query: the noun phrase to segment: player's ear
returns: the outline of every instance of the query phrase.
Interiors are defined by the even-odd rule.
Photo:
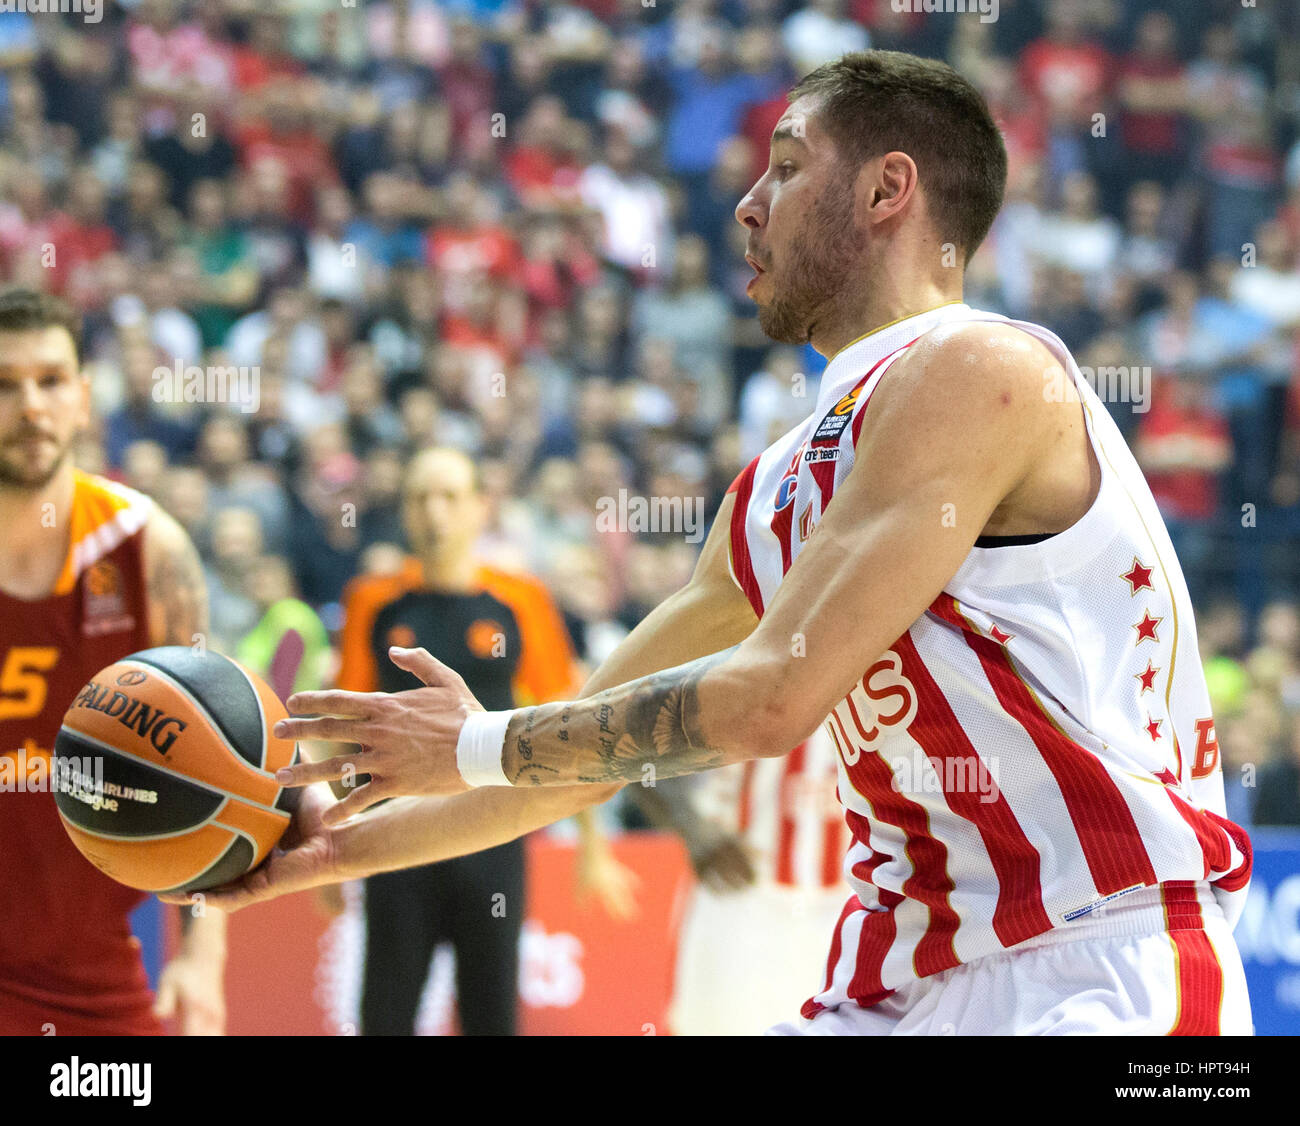
[[[864,209],[866,223],[875,224],[899,215],[909,202],[917,186],[918,174],[914,160],[907,154],[900,151],[892,151],[863,164],[857,185],[857,204]]]

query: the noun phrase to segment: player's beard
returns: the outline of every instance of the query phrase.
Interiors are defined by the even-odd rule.
[[[20,491],[25,490],[36,491],[47,485],[61,469],[69,457],[69,448],[65,446],[45,466],[35,466],[19,451],[16,456],[13,448],[6,444],[0,451],[0,488]]]
[[[866,243],[865,233],[858,230],[854,222],[854,196],[853,177],[836,178],[808,212],[801,235],[791,243],[781,262],[774,264],[780,272],[780,288],[769,303],[758,307],[758,323],[768,337],[779,343],[800,344],[807,342],[818,319],[844,295],[853,272],[860,262]]]

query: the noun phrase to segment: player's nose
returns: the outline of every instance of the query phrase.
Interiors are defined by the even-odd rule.
[[[767,214],[766,204],[760,199],[756,184],[739,202],[734,212],[736,220],[743,226],[750,229],[758,229],[765,225]]]
[[[46,397],[35,378],[21,381],[19,394],[21,411],[27,416],[32,416],[44,413],[48,404]]]

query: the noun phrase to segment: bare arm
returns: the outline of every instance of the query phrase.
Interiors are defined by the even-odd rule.
[[[923,343],[901,360],[877,389],[852,472],[831,501],[815,534],[793,565],[753,634],[734,647],[595,694],[580,702],[549,704],[516,712],[506,732],[502,767],[516,785],[549,786],[637,780],[647,768],[666,778],[755,757],[783,754],[811,733],[867,667],[907,629],[945,587],[989,521],[1025,512],[1040,523],[1060,519],[1064,528],[1082,513],[1072,484],[1051,476],[1067,433],[1072,468],[1086,446],[1079,403],[1052,403],[1044,393],[1044,375],[1056,363],[1045,349],[1014,329],[979,326]]]
[[[144,539],[144,556],[151,645],[155,646],[174,645],[192,645],[206,637],[208,629],[208,607],[206,581],[198,554],[188,535],[175,519],[156,506],[148,518]]]
[[[448,797],[400,797],[334,829],[322,829],[318,820],[330,802],[320,786],[304,793],[305,812],[297,831],[303,847],[291,849],[221,893],[209,893],[209,903],[230,911],[259,900],[327,883],[463,855],[499,845],[607,800],[622,788],[621,781],[605,785],[535,788],[484,788]],[[754,629],[758,618],[730,577],[728,566],[729,523],[734,497],[726,497],[689,583],[649,614],[586,682],[584,695],[739,642]]]
[[[484,788],[446,798],[409,798],[413,809],[402,817],[402,826],[379,824],[379,818],[398,804],[393,802],[340,830],[356,853],[347,855],[346,861],[367,864],[375,852],[384,847],[383,834],[391,833],[409,842],[404,863],[385,864],[385,870],[462,855],[500,844],[606,801],[622,788],[623,782],[611,780],[606,785],[535,788]],[[757,616],[729,574],[729,524],[735,497],[729,494],[721,505],[690,582],[649,613],[585,683],[580,699],[675,664],[712,654],[718,647],[736,644],[756,628]]]

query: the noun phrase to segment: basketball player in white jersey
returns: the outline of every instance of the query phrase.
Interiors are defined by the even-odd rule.
[[[786,756],[757,759],[631,791],[653,821],[682,835],[699,879],[691,893],[680,930],[669,1027],[675,1035],[747,1035],[762,1031],[793,1013],[815,985],[815,967],[824,959],[826,940],[844,904],[842,862],[850,837],[836,794],[838,752],[825,729],[819,729]]]
[[[1120,433],[1059,339],[1046,329],[975,310],[962,303],[962,270],[1002,203],[1006,151],[981,96],[944,63],[874,50],[845,56],[802,79],[773,135],[769,168],[740,203],[761,326],[777,341],[808,341],[829,360],[814,412],[743,471],[717,518],[691,583],[652,612],[590,680],[582,700],[486,714],[455,675],[420,650],[390,653],[428,686],[396,695],[300,694],[280,734],[360,743],[360,752],[288,772],[298,784],[364,771],[374,780],[329,809],[319,787],[305,804],[293,846],[224,894],[227,908],[306,886],[483,848],[606,798],[620,786],[783,753],[823,725],[839,753],[839,792],[853,840],[842,868],[851,893],[831,934],[820,988],[782,1030],[812,1033],[1250,1033],[1242,964],[1230,934],[1250,877],[1250,841],[1225,815],[1219,755],[1185,582],[1153,498]],[[376,800],[410,795],[351,821]]]

